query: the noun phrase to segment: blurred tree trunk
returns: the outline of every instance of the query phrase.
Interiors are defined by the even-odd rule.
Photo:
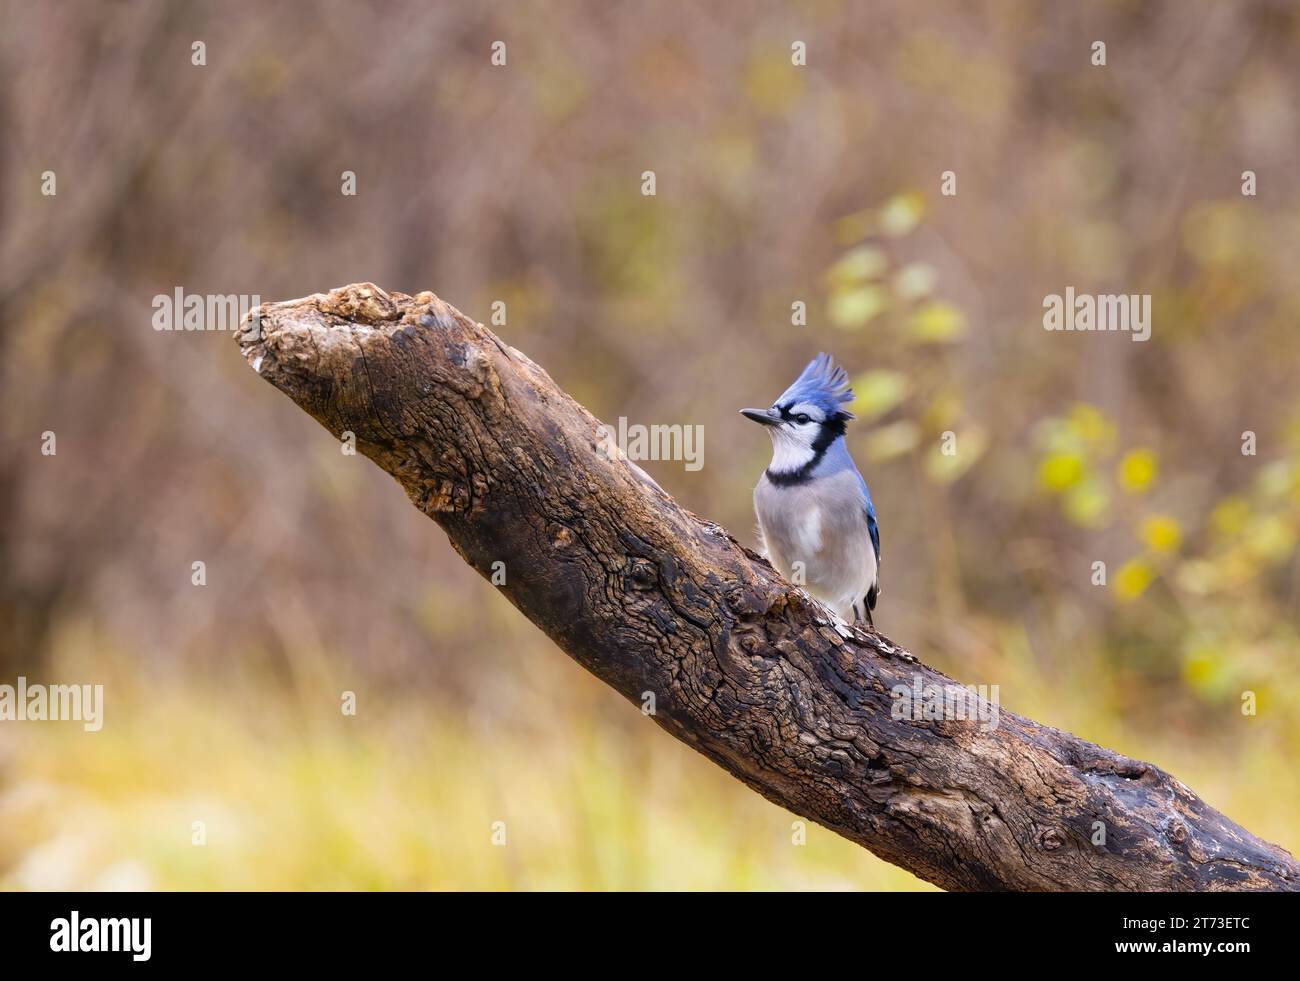
[[[1300,867],[1286,851],[1253,837],[1157,768],[1004,711],[990,732],[980,721],[895,719],[893,690],[954,684],[879,634],[840,625],[720,528],[683,510],[634,464],[604,453],[596,420],[526,357],[428,292],[410,298],[365,284],[262,308],[238,339],[252,367],[337,436],[354,433],[358,448],[398,480],[419,509],[443,526],[456,550],[574,659],[647,712],[664,728],[765,796],[945,888],[971,890],[1300,890]]]

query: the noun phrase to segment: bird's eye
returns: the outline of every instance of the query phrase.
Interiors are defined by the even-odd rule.
[[[810,421],[810,417],[806,414],[800,414],[796,415],[795,419],[797,423],[801,425],[806,424]]]

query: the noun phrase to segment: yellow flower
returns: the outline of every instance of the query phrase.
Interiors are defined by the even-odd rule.
[[[1123,565],[1115,576],[1115,587],[1118,598],[1122,601],[1132,601],[1141,595],[1149,586],[1153,578],[1153,572],[1150,566],[1144,561],[1140,559],[1133,559]]]
[[[1193,689],[1206,696],[1213,697],[1221,693],[1224,686],[1231,679],[1231,658],[1221,645],[1215,644],[1208,638],[1199,638],[1189,644],[1182,657],[1181,673],[1186,683]]]
[[[1079,454],[1067,452],[1057,452],[1048,455],[1040,464],[1038,476],[1039,483],[1048,490],[1054,492],[1061,492],[1075,485],[1082,479],[1084,472],[1084,462]]]
[[[1140,530],[1140,536],[1147,546],[1156,552],[1174,552],[1179,548],[1182,538],[1181,528],[1177,520],[1169,515],[1158,514],[1149,516],[1143,520]]]
[[[1151,450],[1143,448],[1133,449],[1123,457],[1118,467],[1118,480],[1123,489],[1131,493],[1142,493],[1155,481],[1158,469],[1156,456]]]

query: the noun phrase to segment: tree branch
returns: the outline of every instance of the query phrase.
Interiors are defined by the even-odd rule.
[[[541,368],[429,292],[410,297],[362,284],[254,310],[237,340],[253,368],[337,436],[354,432],[358,448],[401,483],[416,506],[444,529],[460,556],[486,578],[504,562],[503,594],[580,664],[637,705],[653,692],[656,722],[770,800],[945,888],[967,890],[1298,890],[1300,866],[1286,851],[1253,837],[1160,769],[1004,711],[992,731],[978,721],[893,719],[894,686],[955,684],[879,634],[841,625],[721,528],[682,509],[634,464],[605,454],[592,415],[559,389]]]

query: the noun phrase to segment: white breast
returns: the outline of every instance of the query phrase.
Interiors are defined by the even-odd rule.
[[[790,487],[776,487],[764,475],[754,493],[755,508],[767,556],[779,573],[833,608],[840,616],[852,621],[854,603],[860,604],[877,578],[877,565],[857,477],[850,470]]]

